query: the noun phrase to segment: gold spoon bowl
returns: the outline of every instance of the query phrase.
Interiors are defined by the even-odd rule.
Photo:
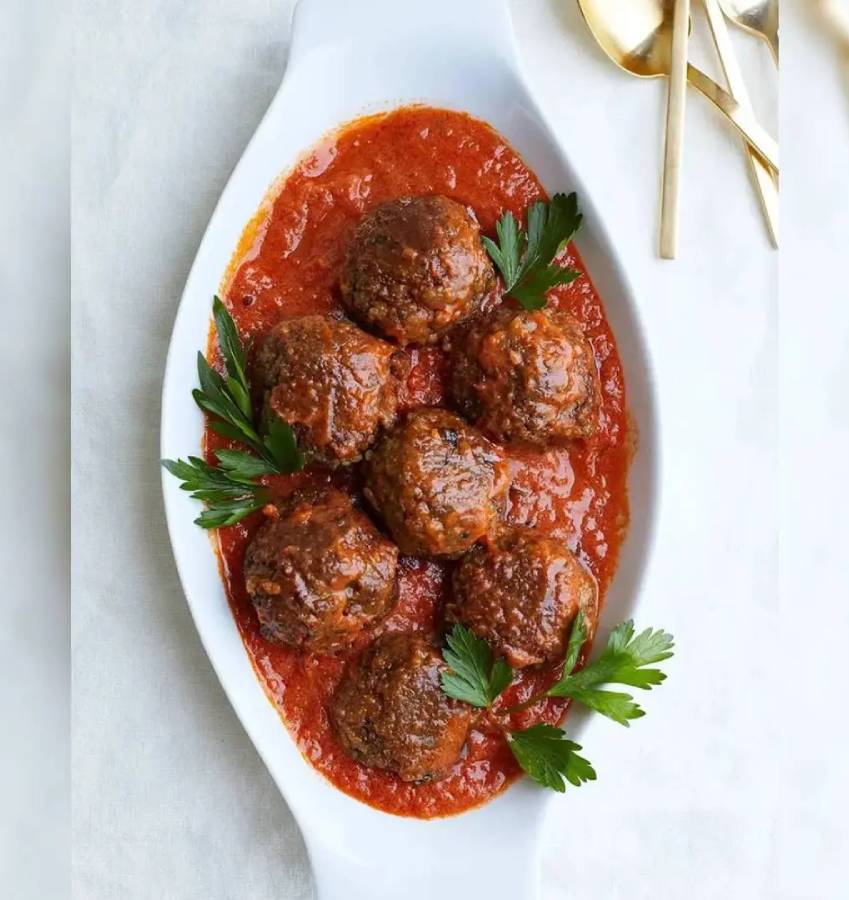
[[[642,78],[665,77],[669,75],[672,57],[672,22],[673,0],[578,0],[581,11],[593,36],[610,59],[623,70]],[[687,80],[722,111],[755,151],[773,170],[778,171],[778,145],[749,108],[741,106],[733,97],[697,68],[687,65]]]
[[[727,18],[733,23],[766,41],[770,48],[777,65],[779,57],[779,5],[778,0],[719,0],[720,7]]]
[[[849,2],[841,2],[841,0],[820,0],[818,9],[822,22],[828,27],[844,53],[849,55]]]

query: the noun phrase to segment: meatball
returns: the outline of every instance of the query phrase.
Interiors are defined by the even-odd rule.
[[[415,634],[395,633],[379,637],[350,665],[331,702],[330,715],[337,734],[346,751],[356,760],[368,766],[393,771],[404,781],[418,782],[440,778],[448,773],[462,752],[471,722],[472,713],[469,707],[449,697],[440,687],[440,676],[445,667],[438,650]]]
[[[507,466],[498,448],[454,414],[440,409],[423,409],[412,412],[404,422],[386,435],[372,452],[366,466],[364,493],[381,516],[403,554],[458,557],[489,531],[497,518],[499,504],[508,487]]]
[[[350,244],[341,280],[343,302],[353,318],[404,345],[432,343],[449,327],[473,314],[495,286],[495,273],[481,242],[479,227],[462,205],[442,196],[400,198],[384,203],[371,210],[360,223]]]
[[[563,543],[553,538],[525,529],[508,529],[473,548],[463,559],[453,575],[454,598],[446,607],[446,621],[463,623],[480,637],[486,639],[497,653],[506,656],[512,666],[519,667],[559,660],[564,657],[572,624],[579,611],[583,612],[588,635],[594,634],[597,617],[598,590],[595,580]]]
[[[331,464],[346,464],[357,460],[373,441],[380,427],[391,425],[396,415],[398,383],[393,374],[395,348],[364,332],[352,324],[315,315],[282,320],[265,338],[258,350],[255,362],[255,385],[261,393],[265,417],[276,416],[293,426],[302,448]]]
[[[540,447],[561,445],[570,440],[589,436],[595,431],[601,398],[599,378],[592,348],[574,318],[564,312],[546,309],[530,312],[502,306],[493,313],[471,324],[461,338],[456,341],[452,357],[452,392],[461,411],[475,424],[498,441]]]
[[[329,489],[323,492],[299,493],[284,506],[279,517],[265,521],[247,548],[244,565],[246,588],[258,615],[263,636],[269,640],[316,652],[331,652],[346,647],[367,627],[382,618],[394,606],[398,549],[379,532],[365,514],[354,507],[352,499],[341,491]]]

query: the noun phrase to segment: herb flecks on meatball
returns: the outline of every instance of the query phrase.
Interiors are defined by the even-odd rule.
[[[526,529],[509,529],[478,544],[463,559],[454,574],[454,598],[446,609],[446,621],[464,624],[489,643],[498,654],[506,656],[512,666],[519,667],[562,660],[565,654],[572,625],[579,611],[583,613],[588,635],[594,634],[598,611],[598,592],[595,579],[561,541]]]
[[[338,737],[347,752],[363,765],[393,771],[404,781],[419,782],[437,779],[447,774],[460,756],[470,727],[472,713],[469,707],[452,699],[441,689],[440,678],[445,666],[438,651],[421,637],[412,634],[396,633],[379,637],[350,665],[331,702],[330,714]]]
[[[266,520],[247,548],[244,565],[246,588],[258,615],[263,636],[269,640],[316,652],[332,652],[346,647],[366,628],[375,623],[390,611],[396,600],[396,582],[397,548],[381,534],[365,514],[357,509],[348,495],[337,489],[299,494],[282,506],[279,517]]]
[[[481,242],[480,228],[461,204],[439,195],[401,198],[384,203],[371,210],[359,224],[349,246],[341,282],[343,301],[352,318],[404,345],[432,343],[447,329],[475,313],[496,282],[493,268]]]
[[[561,445],[576,438],[586,438],[595,432],[601,399],[599,377],[592,348],[575,319],[565,312],[549,309],[532,312],[503,307],[472,323],[455,339],[452,357],[452,392],[461,412],[486,433],[500,442],[540,447]]]
[[[379,513],[402,552],[410,555],[455,557],[465,552],[495,525],[502,499],[508,487],[507,466],[498,448],[454,414],[441,409],[429,408],[415,411],[377,444],[366,464],[365,496]]]
[[[315,315],[284,319],[267,335],[258,350],[254,369],[255,385],[261,393],[265,417],[277,416],[295,429],[301,447],[329,464],[345,464],[357,461],[374,440],[381,427],[389,426],[396,417],[398,385],[393,373],[395,347],[367,334],[352,324]]]

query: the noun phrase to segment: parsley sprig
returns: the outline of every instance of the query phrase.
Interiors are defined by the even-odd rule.
[[[217,295],[212,303],[218,346],[226,371],[223,375],[211,367],[202,353],[198,353],[197,365],[200,387],[192,391],[195,402],[210,418],[210,427],[220,435],[239,441],[252,451],[225,449],[215,451],[217,465],[212,465],[197,457],[190,457],[186,460],[163,460],[162,464],[171,474],[182,480],[181,488],[207,504],[207,508],[194,522],[200,526],[209,529],[231,525],[270,502],[268,490],[256,480],[266,475],[287,474],[303,469],[306,459],[298,447],[294,431],[288,423],[272,417],[265,435],[261,436],[255,424],[246,372],[246,354],[235,323]]]
[[[263,507],[271,499],[268,491],[254,480],[237,474],[246,468],[241,459],[235,468],[228,468],[221,462],[221,454],[232,451],[218,451],[219,467],[212,466],[198,457],[191,456],[186,460],[163,460],[164,467],[173,475],[182,480],[181,489],[191,493],[192,498],[206,502],[208,506],[195,521],[197,525],[209,529],[232,525],[251,513]],[[248,454],[241,453],[241,457],[250,458]],[[261,459],[256,461],[265,465]]]
[[[648,629],[636,635],[633,622],[629,619],[612,630],[604,649],[597,659],[575,671],[587,634],[583,613],[579,613],[573,624],[560,677],[549,688],[518,705],[494,710],[495,715],[504,716],[528,708],[546,697],[570,698],[628,727],[630,720],[643,716],[644,712],[629,694],[600,689],[601,685],[619,683],[647,690],[664,682],[666,675],[657,668],[647,668],[671,657],[674,644],[672,636],[665,631]],[[447,637],[443,657],[449,669],[441,677],[442,688],[449,696],[480,708],[490,708],[513,680],[514,672],[504,659],[496,658],[487,642],[458,623]],[[543,722],[523,730],[507,731],[507,743],[522,769],[541,785],[563,792],[567,781],[576,787],[596,777],[592,764],[578,754],[582,747],[567,738],[564,730]]]
[[[646,667],[670,658],[674,644],[672,636],[665,631],[648,629],[635,636],[634,623],[630,619],[614,628],[602,653],[595,661],[575,673],[574,669],[580,649],[587,637],[583,617],[580,612],[573,626],[562,675],[546,692],[547,696],[571,698],[627,727],[630,720],[642,717],[645,713],[630,694],[598,689],[603,684],[621,684],[648,690],[664,681],[666,676],[660,669]]]
[[[198,406],[211,416],[210,427],[220,435],[240,441],[248,446],[268,464],[267,474],[285,474],[303,468],[305,460],[298,448],[293,430],[287,423],[273,420],[266,435],[260,436],[254,422],[249,388],[246,376],[246,355],[235,324],[218,296],[212,301],[218,346],[225,366],[226,375],[220,374],[211,367],[202,353],[198,353],[197,365],[200,388],[193,391],[193,396]]]
[[[555,194],[550,202],[538,201],[529,206],[527,217],[527,232],[522,229],[510,210],[496,223],[497,243],[483,236],[484,246],[501,273],[505,286],[505,293],[519,301],[526,310],[537,310],[546,306],[546,292],[555,286],[570,283],[580,276],[580,272],[561,266],[554,261],[580,228],[583,217],[578,209],[577,196],[574,192],[568,195]]]

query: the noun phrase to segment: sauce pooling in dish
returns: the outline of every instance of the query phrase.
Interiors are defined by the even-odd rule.
[[[340,287],[351,237],[364,215],[382,203],[402,197],[442,195],[472,210],[485,234],[493,235],[496,220],[508,210],[523,220],[527,205],[546,196],[536,177],[503,139],[486,124],[460,113],[422,107],[410,107],[353,122],[315,147],[276,187],[243,234],[225,282],[224,297],[243,338],[256,346],[281,321],[295,316],[344,314]],[[266,640],[246,589],[243,568],[246,548],[264,521],[260,513],[217,533],[227,596],[255,670],[305,757],[340,790],[387,812],[428,818],[460,812],[490,799],[515,779],[519,770],[497,725],[485,715],[474,718],[463,755],[444,778],[424,783],[405,781],[392,772],[363,765],[346,754],[333,729],[329,709],[348,657],[306,652]],[[589,341],[600,374],[601,403],[596,432],[557,449],[503,447],[509,479],[505,517],[509,525],[529,526],[564,541],[596,578],[601,601],[612,577],[628,519],[626,480],[630,453],[622,369],[604,309],[588,275],[549,293],[549,309],[571,314]],[[358,636],[349,652],[356,653],[377,636],[412,631],[427,639],[440,634],[455,562],[402,557],[398,561],[398,603],[376,630]],[[396,397],[399,415],[422,406],[452,406],[449,396],[450,354],[440,344],[400,349],[402,381]],[[360,466],[330,469],[312,465],[303,472],[270,480],[271,491],[281,500],[297,490],[336,487],[361,493]],[[518,703],[554,679],[556,666],[523,668],[505,700]],[[551,699],[541,704],[546,721],[558,722],[568,702]],[[538,708],[514,715],[512,726],[525,727],[541,716]],[[207,428],[207,454],[227,443]],[[578,253],[570,247],[566,264],[583,271]]]

